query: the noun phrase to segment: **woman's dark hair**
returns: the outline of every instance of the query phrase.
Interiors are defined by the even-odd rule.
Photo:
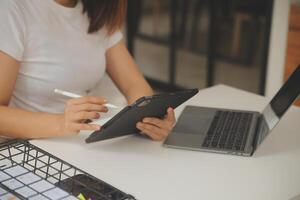
[[[120,29],[122,25],[124,20],[127,7],[127,0],[81,0],[83,4],[83,13],[87,13],[90,23],[88,30],[88,33],[93,33],[99,31],[101,28],[106,27],[109,35]]]

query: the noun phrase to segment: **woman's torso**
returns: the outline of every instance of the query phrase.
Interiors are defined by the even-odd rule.
[[[54,93],[55,88],[66,90],[83,95],[93,88],[103,75],[106,67],[105,54],[110,42],[106,36],[106,32],[102,30],[95,34],[87,34],[88,24],[89,26],[88,18],[82,14],[82,6],[79,2],[75,8],[67,8],[62,6],[51,0],[3,0],[14,4],[11,9],[16,9],[10,14],[18,14],[23,27],[24,27],[23,39],[24,49],[22,57],[20,69],[17,79],[16,85],[9,106],[27,109],[32,111],[58,113],[63,112],[66,99]],[[118,35],[114,36],[114,40],[119,39],[121,33],[117,33]]]

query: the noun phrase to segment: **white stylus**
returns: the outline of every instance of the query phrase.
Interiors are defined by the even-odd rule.
[[[79,98],[83,96],[76,94],[70,92],[57,89],[55,89],[54,92],[61,95],[71,98]],[[117,109],[118,107],[112,104],[106,103],[108,104],[104,104],[104,106],[106,106],[108,108],[112,108]]]

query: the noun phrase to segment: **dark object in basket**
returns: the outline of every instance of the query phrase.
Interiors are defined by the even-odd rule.
[[[14,140],[12,141],[8,141],[4,143],[0,143],[0,171],[7,173],[7,170],[15,167],[22,168],[25,174],[16,176],[15,178],[11,177],[10,179],[18,179],[18,176],[22,176],[26,174],[33,174],[38,179],[35,183],[41,180],[46,181],[48,186],[53,185],[46,191],[36,191],[31,197],[42,199],[48,198],[47,193],[55,187],[60,187],[56,189],[62,190],[64,197],[58,199],[67,199],[75,194],[74,191],[79,191],[87,197],[92,197],[92,200],[134,200],[134,197],[119,190],[111,185],[100,180],[57,157],[31,144],[27,141],[19,140]],[[18,199],[25,200],[29,198],[19,191],[20,188],[9,188],[4,185],[2,181],[0,181],[0,187],[4,189],[9,193],[14,195]],[[22,187],[35,189],[32,185],[32,183],[27,183],[23,182]],[[75,188],[68,187],[70,184]],[[60,194],[52,194],[56,196]],[[0,199],[4,196],[0,195]]]
[[[116,190],[108,185],[104,184],[96,179],[87,175],[83,174],[79,174],[61,181],[55,184],[58,187],[74,195],[75,196],[77,196],[81,194],[87,199],[98,200],[106,199],[115,200],[128,199],[128,195],[127,195]]]

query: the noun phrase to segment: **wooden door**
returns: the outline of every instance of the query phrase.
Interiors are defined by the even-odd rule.
[[[287,47],[286,57],[285,70],[285,74],[284,76],[285,80],[287,79],[300,63],[300,5],[292,5],[290,14],[289,25],[289,29]],[[300,101],[299,99],[296,103],[297,106],[300,106]]]

